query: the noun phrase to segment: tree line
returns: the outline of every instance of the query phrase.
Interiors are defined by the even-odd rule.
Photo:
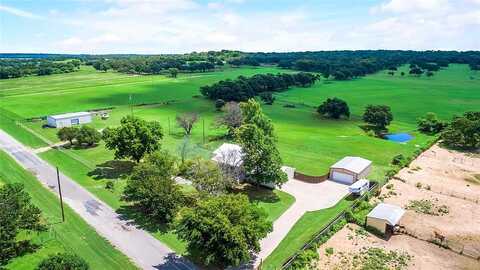
[[[64,61],[60,62],[47,59],[2,59],[0,62],[0,79],[16,78],[35,75],[40,76],[55,74],[68,73],[73,72],[78,70],[81,64],[81,60],[75,59],[68,61]]]
[[[237,63],[248,63],[276,65],[283,68],[292,69],[307,72],[319,72],[326,78],[332,78],[336,80],[347,80],[363,76],[383,70],[396,68],[404,64],[412,64],[417,66],[421,69],[427,70],[433,72],[452,63],[469,64],[473,71],[480,67],[480,52],[476,51],[456,52],[458,51],[411,51],[389,50],[362,50],[360,51],[329,51],[307,52],[269,53],[253,53],[247,54],[236,60]]]
[[[203,86],[200,88],[200,92],[206,97],[213,100],[221,100],[225,102],[234,101],[238,102],[250,99],[261,93],[268,92],[278,92],[287,90],[290,86],[297,86],[308,87],[314,84],[319,78],[316,74],[301,72],[294,74],[283,73],[281,74],[257,74],[251,77],[240,76],[234,80],[223,80],[211,85]]]

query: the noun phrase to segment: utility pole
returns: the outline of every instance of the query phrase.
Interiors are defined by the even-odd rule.
[[[129,94],[129,100],[131,111],[131,115],[133,118],[133,105],[132,94]]]
[[[168,117],[168,134],[171,135],[170,122],[170,117]]]
[[[203,144],[205,144],[205,121],[206,120],[202,119],[203,127]]]
[[[63,200],[61,187],[60,180],[59,170],[57,166],[56,168],[57,176],[57,180],[59,192],[60,202],[62,217],[62,222],[65,222],[64,208],[63,204]]]

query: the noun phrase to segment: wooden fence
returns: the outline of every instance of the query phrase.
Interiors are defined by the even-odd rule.
[[[303,174],[299,172],[295,171],[294,174],[294,178],[301,181],[309,183],[320,183],[328,179],[329,175],[330,174],[327,174],[319,176],[311,176]]]

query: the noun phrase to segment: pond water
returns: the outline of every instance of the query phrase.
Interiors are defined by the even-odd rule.
[[[390,141],[399,142],[401,143],[411,141],[409,140],[413,139],[413,136],[407,133],[396,133],[392,134],[389,134],[385,135],[385,139]]]

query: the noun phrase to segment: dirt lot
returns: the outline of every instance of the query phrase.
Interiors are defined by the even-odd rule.
[[[409,167],[404,169],[388,184],[383,187],[382,192],[385,202],[390,203],[409,209],[401,221],[401,225],[404,225],[408,233],[423,240],[434,241],[440,244],[447,246],[456,252],[480,259],[480,182],[476,183],[476,177],[480,172],[480,156],[447,150],[435,145],[415,160]],[[435,210],[442,209],[441,213]]]
[[[382,265],[394,270],[401,260],[406,264],[398,269],[410,269],[435,270],[448,269],[475,270],[480,268],[480,262],[461,255],[457,254],[433,244],[404,235],[394,235],[387,241],[381,239],[365,231],[357,225],[348,224],[318,249],[320,258],[316,265],[317,269],[333,269],[337,270],[357,269],[361,269],[368,266],[368,269],[383,269]],[[379,256],[369,255],[368,248],[379,248],[389,255],[385,256]],[[387,253],[392,250],[394,255]]]
[[[424,186],[430,186],[432,191],[443,194],[469,200],[480,204],[480,154],[468,154],[449,150],[442,148],[436,144],[411,163],[409,168],[404,169],[396,176],[406,181],[409,184],[416,185],[418,182]]]

